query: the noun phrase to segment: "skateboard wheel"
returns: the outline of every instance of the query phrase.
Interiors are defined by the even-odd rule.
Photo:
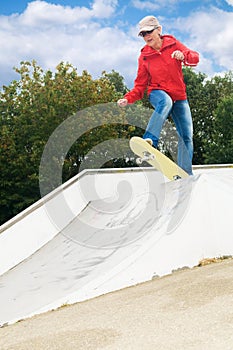
[[[182,178],[178,175],[174,175],[176,176],[173,176],[173,178],[175,181],[180,179]]]
[[[136,158],[136,163],[137,165],[141,165],[143,161],[142,160],[141,158]]]

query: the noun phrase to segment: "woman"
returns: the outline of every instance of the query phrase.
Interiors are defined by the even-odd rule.
[[[146,45],[142,48],[138,63],[138,70],[133,89],[127,93],[117,102],[119,106],[123,107],[138,100],[143,98],[146,88],[148,94],[150,103],[154,107],[154,111],[150,119],[143,137],[148,142],[155,147],[157,147],[161,130],[166,120],[170,114],[174,121],[179,138],[178,145],[178,165],[184,169],[188,174],[192,175],[193,139],[193,132],[192,119],[189,105],[187,100],[186,89],[183,77],[182,68],[182,64],[189,66],[196,66],[199,61],[199,54],[189,49],[174,37],[170,35],[162,35],[162,28],[155,16],[145,16],[139,23],[139,36],[142,36]]]

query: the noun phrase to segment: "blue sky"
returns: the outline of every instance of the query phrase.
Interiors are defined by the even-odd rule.
[[[155,1],[129,0],[98,0],[86,1],[64,0],[31,1],[21,0],[0,0],[0,42],[1,46],[0,65],[0,85],[7,84],[18,77],[12,68],[19,65],[20,61],[35,59],[42,68],[54,70],[58,63],[62,61],[69,62],[81,73],[85,69],[95,78],[99,77],[104,70],[109,72],[113,69],[119,72],[125,79],[127,86],[131,87],[136,74],[138,56],[144,43],[143,39],[137,36],[138,23],[140,19],[147,15],[155,15],[159,20],[163,28],[163,33],[173,34],[187,46],[199,52],[201,60],[199,65],[196,69],[210,76],[223,73],[233,69],[233,0],[205,0],[201,1],[187,0],[180,1],[174,0]]]

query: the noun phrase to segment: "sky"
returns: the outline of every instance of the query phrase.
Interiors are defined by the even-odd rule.
[[[35,60],[42,69],[55,71],[57,65],[61,62],[69,62],[76,68],[80,76],[85,69],[92,75],[93,79],[100,77],[103,71],[110,72],[114,69],[124,77],[126,85],[131,88],[137,72],[137,62],[140,51],[144,44],[144,39],[138,36],[138,23],[144,16],[153,15],[157,17],[163,29],[163,34],[172,34],[186,46],[200,53],[200,63],[196,69],[210,77],[233,70],[233,0],[204,0],[200,1],[188,0],[165,0],[161,1],[149,0],[94,0],[90,1],[66,0],[38,0],[34,1],[18,0],[0,0],[0,86],[9,85],[12,80],[19,79],[19,75],[14,71],[13,67],[19,67],[21,61],[30,61]]]

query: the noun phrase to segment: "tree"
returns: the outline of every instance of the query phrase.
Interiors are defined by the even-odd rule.
[[[206,156],[206,152],[209,152],[209,145],[214,143],[217,125],[215,123],[215,112],[222,100],[230,96],[233,90],[233,76],[231,71],[222,76],[216,76],[208,80],[206,75],[201,73],[196,73],[191,69],[186,67],[184,70],[184,76],[187,88],[187,92],[192,114],[194,127],[194,153],[193,164],[204,164],[208,162],[210,158]]]
[[[204,149],[203,142],[203,138],[206,134],[206,130],[208,130],[210,121],[208,117],[208,106],[206,106],[206,101],[204,89],[204,82],[206,78],[206,75],[202,73],[197,73],[187,66],[183,69],[185,84],[186,82],[188,100],[189,102],[192,115],[193,123],[193,131],[194,149],[193,164],[203,164],[204,159],[203,156]]]
[[[233,159],[233,94],[228,97],[221,100],[216,109],[214,113],[213,124],[214,131],[213,134],[213,141],[206,144],[206,150],[205,157],[207,163],[218,163],[223,164],[232,163]]]
[[[121,98],[128,90],[128,89],[124,82],[124,77],[119,74],[119,73],[114,70],[113,70],[109,73],[103,72],[102,75],[108,79],[115,88],[116,92],[119,93],[119,98]]]
[[[101,103],[105,103],[116,99],[116,91],[110,80],[103,76],[95,80],[85,71],[79,76],[76,69],[70,64],[61,62],[57,67],[54,74],[49,70],[45,72],[33,61],[31,62],[21,62],[21,66],[15,69],[20,76],[18,81],[13,81],[8,87],[4,85],[0,97],[0,135],[2,142],[0,154],[1,179],[0,188],[0,222],[3,222],[28,206],[40,197],[38,182],[40,162],[44,147],[50,136],[56,128],[59,125],[71,115],[89,106]]]

